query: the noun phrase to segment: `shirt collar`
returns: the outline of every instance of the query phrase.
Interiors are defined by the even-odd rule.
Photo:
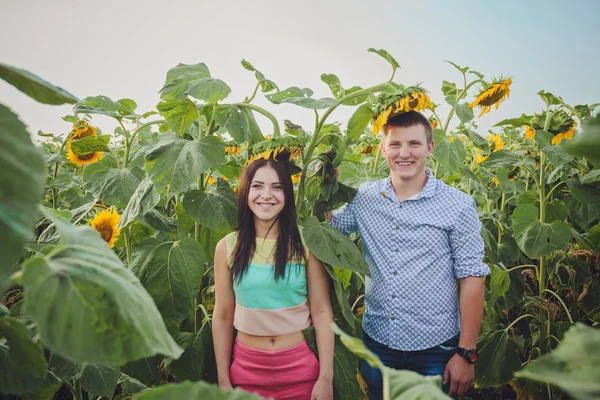
[[[425,185],[421,191],[410,198],[410,200],[415,200],[426,197],[431,197],[434,195],[436,186],[437,184],[437,180],[429,168],[426,168],[425,171],[428,179]],[[382,194],[384,197],[388,197],[395,198],[395,193],[392,185],[391,174],[384,182]]]

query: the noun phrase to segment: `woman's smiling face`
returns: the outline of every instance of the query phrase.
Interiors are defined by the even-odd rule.
[[[285,198],[283,186],[276,171],[270,166],[266,165],[258,169],[255,174],[250,185],[248,196],[248,206],[257,218],[266,222],[274,221],[282,210],[285,203]]]

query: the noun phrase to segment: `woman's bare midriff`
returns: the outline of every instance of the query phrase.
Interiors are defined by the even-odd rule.
[[[296,346],[304,341],[304,336],[302,331],[284,335],[276,336],[257,336],[244,333],[245,332],[238,331],[237,337],[242,344],[248,347],[259,350],[268,351],[284,350]]]

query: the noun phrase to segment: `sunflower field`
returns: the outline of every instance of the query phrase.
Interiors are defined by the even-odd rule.
[[[437,178],[471,195],[477,203],[491,276],[486,281],[485,313],[480,336],[475,388],[464,397],[475,399],[587,399],[600,397],[600,159],[600,118],[593,114],[598,105],[568,105],[558,95],[539,91],[539,112],[497,122],[489,134],[478,131],[477,118],[509,101],[512,78],[487,79],[479,72],[449,62],[448,74],[457,80],[440,83],[448,114],[443,116],[428,95],[433,88],[401,85],[395,78],[399,64],[386,50],[368,49],[392,65],[393,75],[370,88],[343,85],[335,74],[321,75],[332,96],[314,99],[311,88],[280,87],[244,59],[240,71],[255,78],[255,90],[242,100],[229,99],[230,86],[212,75],[206,64],[179,64],[168,71],[155,110],[138,110],[135,100],[93,96],[80,99],[28,71],[0,63],[0,77],[42,104],[73,104],[73,114],[65,116],[65,133],[31,135],[15,111],[0,103],[0,319],[0,399],[258,399],[240,390],[225,392],[217,387],[211,328],[214,294],[212,260],[217,241],[236,227],[236,193],[239,174],[246,163],[274,151],[290,153],[299,222],[309,248],[324,263],[329,274],[337,340],[335,350],[334,389],[335,399],[367,399],[366,388],[357,368],[360,356],[382,369],[387,399],[448,398],[439,390],[441,378],[388,369],[363,347],[360,337],[365,279],[369,272],[361,252],[359,235],[345,237],[325,223],[325,213],[351,200],[361,182],[388,176],[387,166],[378,149],[378,133],[387,118],[383,109],[418,110],[428,116],[434,128],[435,149],[428,165]],[[314,115],[314,127],[300,126],[289,120],[279,121],[270,111],[252,103],[260,94],[274,107],[289,102]],[[337,107],[353,107],[353,115],[344,125],[334,121]],[[115,129],[103,133],[93,121],[99,115],[113,118]],[[314,349],[314,335],[309,328],[304,334]]]

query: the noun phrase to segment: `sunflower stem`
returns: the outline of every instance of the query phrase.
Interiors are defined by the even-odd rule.
[[[256,86],[253,92],[253,93],[249,99],[244,100],[244,103],[250,103],[255,97],[257,93],[258,89],[260,86],[260,81],[259,81]]]
[[[446,120],[446,123],[443,129],[445,134],[447,134],[447,130],[450,122],[455,112],[455,107],[466,93],[474,84],[483,82],[483,80],[479,79],[471,82],[467,85],[465,87],[459,94],[459,96],[457,97],[455,105],[453,106],[452,107]]]
[[[545,291],[551,294],[556,297],[563,307],[572,325],[574,323],[573,319],[569,311],[561,297],[553,291],[547,288],[546,287]]]
[[[120,118],[114,118],[117,120],[121,127],[123,131],[123,133],[125,137],[125,152],[123,158],[123,168],[127,168],[129,155],[130,148],[131,144],[129,134],[129,132],[125,127]]]
[[[306,176],[306,167],[312,160],[313,153],[316,147],[320,133],[329,115],[340,105],[355,98],[367,95],[384,90],[388,87],[389,83],[386,82],[372,87],[360,90],[344,96],[339,99],[336,104],[327,109],[321,118],[313,134],[304,154],[303,163],[304,168],[302,169],[300,181],[296,199],[296,209],[299,210],[304,196]]]
[[[563,181],[561,181],[553,187],[547,194],[545,200],[547,203],[550,199],[552,194],[560,185],[566,183]]]
[[[128,267],[128,269],[131,263],[131,224],[124,229],[123,235],[124,233],[124,238],[126,250],[127,263]]]
[[[277,137],[281,136],[279,125],[275,117],[271,113],[264,109],[255,105],[247,103],[241,102],[243,103],[236,103],[232,105],[245,108],[258,112],[266,117],[272,122],[273,126],[273,137]]]
[[[380,155],[381,151],[381,147],[379,145],[377,148],[376,157],[374,163],[373,170],[373,174],[375,174],[378,170],[379,165],[378,167],[379,162],[378,162]]]
[[[75,400],[83,400],[83,395],[81,385],[79,381],[80,380],[75,380],[74,385],[74,389],[73,393],[74,397]]]

